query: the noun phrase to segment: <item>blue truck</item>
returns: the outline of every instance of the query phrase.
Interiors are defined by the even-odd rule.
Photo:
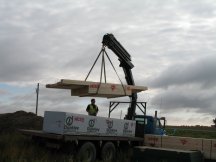
[[[161,124],[161,118],[156,118],[151,116],[143,115],[135,115],[133,120],[136,124],[135,129],[135,136],[123,136],[119,135],[111,136],[113,135],[106,136],[108,135],[82,134],[77,133],[70,134],[66,133],[64,134],[52,133],[41,130],[20,130],[21,133],[28,136],[31,136],[32,139],[51,148],[59,149],[61,148],[65,149],[75,156],[77,162],[93,162],[97,159],[102,159],[102,161],[115,161],[118,151],[122,152],[128,156],[128,155],[133,148],[137,146],[144,146],[144,135],[147,134],[164,135],[165,131],[163,130],[165,125]]]

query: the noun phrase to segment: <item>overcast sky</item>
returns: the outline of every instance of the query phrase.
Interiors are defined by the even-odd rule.
[[[39,0],[35,1],[27,0],[0,0],[0,100],[0,113],[14,112],[20,110],[35,112],[36,84],[40,82],[39,109],[39,115],[43,115],[45,110],[54,110],[85,114],[85,108],[91,98],[70,97],[70,91],[62,90],[46,89],[44,84],[54,83],[62,79],[84,80],[102,46],[101,42],[104,34],[113,33],[116,38],[132,56],[132,62],[135,66],[132,70],[136,85],[147,86],[149,90],[138,94],[138,100],[147,102],[147,113],[153,115],[155,110],[158,110],[160,116],[166,116],[168,124],[177,125],[212,125],[212,119],[216,117],[216,0],[198,0],[194,1],[182,0],[138,0],[134,1],[128,0],[81,0],[77,1],[51,0]],[[107,116],[110,99],[97,98],[97,103],[100,109],[99,116]],[[122,80],[125,84],[123,70],[119,66],[118,57],[107,48],[108,53]],[[112,68],[107,65],[107,80],[112,83],[118,83],[118,80]],[[98,63],[90,76],[89,80],[99,81],[100,62]],[[112,117],[120,118],[122,111],[123,117],[127,110],[127,104],[114,111]],[[127,101],[128,97],[117,99]]]

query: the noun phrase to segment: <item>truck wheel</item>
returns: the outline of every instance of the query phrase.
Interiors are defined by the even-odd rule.
[[[116,153],[116,149],[114,144],[112,142],[109,142],[105,143],[105,144],[102,148],[101,153],[101,157],[103,161],[114,161]]]
[[[91,142],[87,142],[83,144],[80,148],[77,155],[77,161],[80,162],[94,162],[96,159],[96,150],[95,145]]]

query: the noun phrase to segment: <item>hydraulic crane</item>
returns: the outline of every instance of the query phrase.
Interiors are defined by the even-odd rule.
[[[128,85],[135,85],[135,83],[133,78],[132,71],[131,70],[134,66],[131,61],[131,57],[130,55],[124,48],[116,39],[113,34],[106,34],[105,36],[104,34],[103,40],[102,42],[104,46],[106,46],[110,49],[118,56],[118,60],[120,61],[120,65],[118,66],[122,67],[124,72],[126,81]],[[126,113],[125,119],[132,120],[134,119],[136,107],[137,97],[137,93],[132,93],[132,95],[128,97],[130,97],[130,103],[127,114]]]

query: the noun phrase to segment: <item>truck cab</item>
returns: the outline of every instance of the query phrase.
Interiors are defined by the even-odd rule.
[[[136,127],[135,136],[139,137],[143,137],[145,133],[146,134],[150,134],[161,135],[165,135],[165,128],[164,130],[165,126],[165,118],[156,118],[152,116],[142,115],[136,115],[134,119],[135,119],[136,123]],[[160,122],[163,120],[164,122]],[[161,124],[162,123],[164,124]]]
[[[144,136],[144,134],[165,135],[167,133],[165,132],[166,118],[164,117],[157,118],[157,111],[155,111],[155,116],[146,115],[146,111],[147,103],[145,102],[136,102],[136,105],[142,113],[142,114],[137,115],[133,115],[133,119],[132,120],[136,121],[136,123],[135,136],[143,138]],[[108,117],[110,118],[111,117],[111,113],[121,104],[130,104],[131,102],[112,101],[111,101],[110,102]],[[126,117],[125,119],[127,119]]]

